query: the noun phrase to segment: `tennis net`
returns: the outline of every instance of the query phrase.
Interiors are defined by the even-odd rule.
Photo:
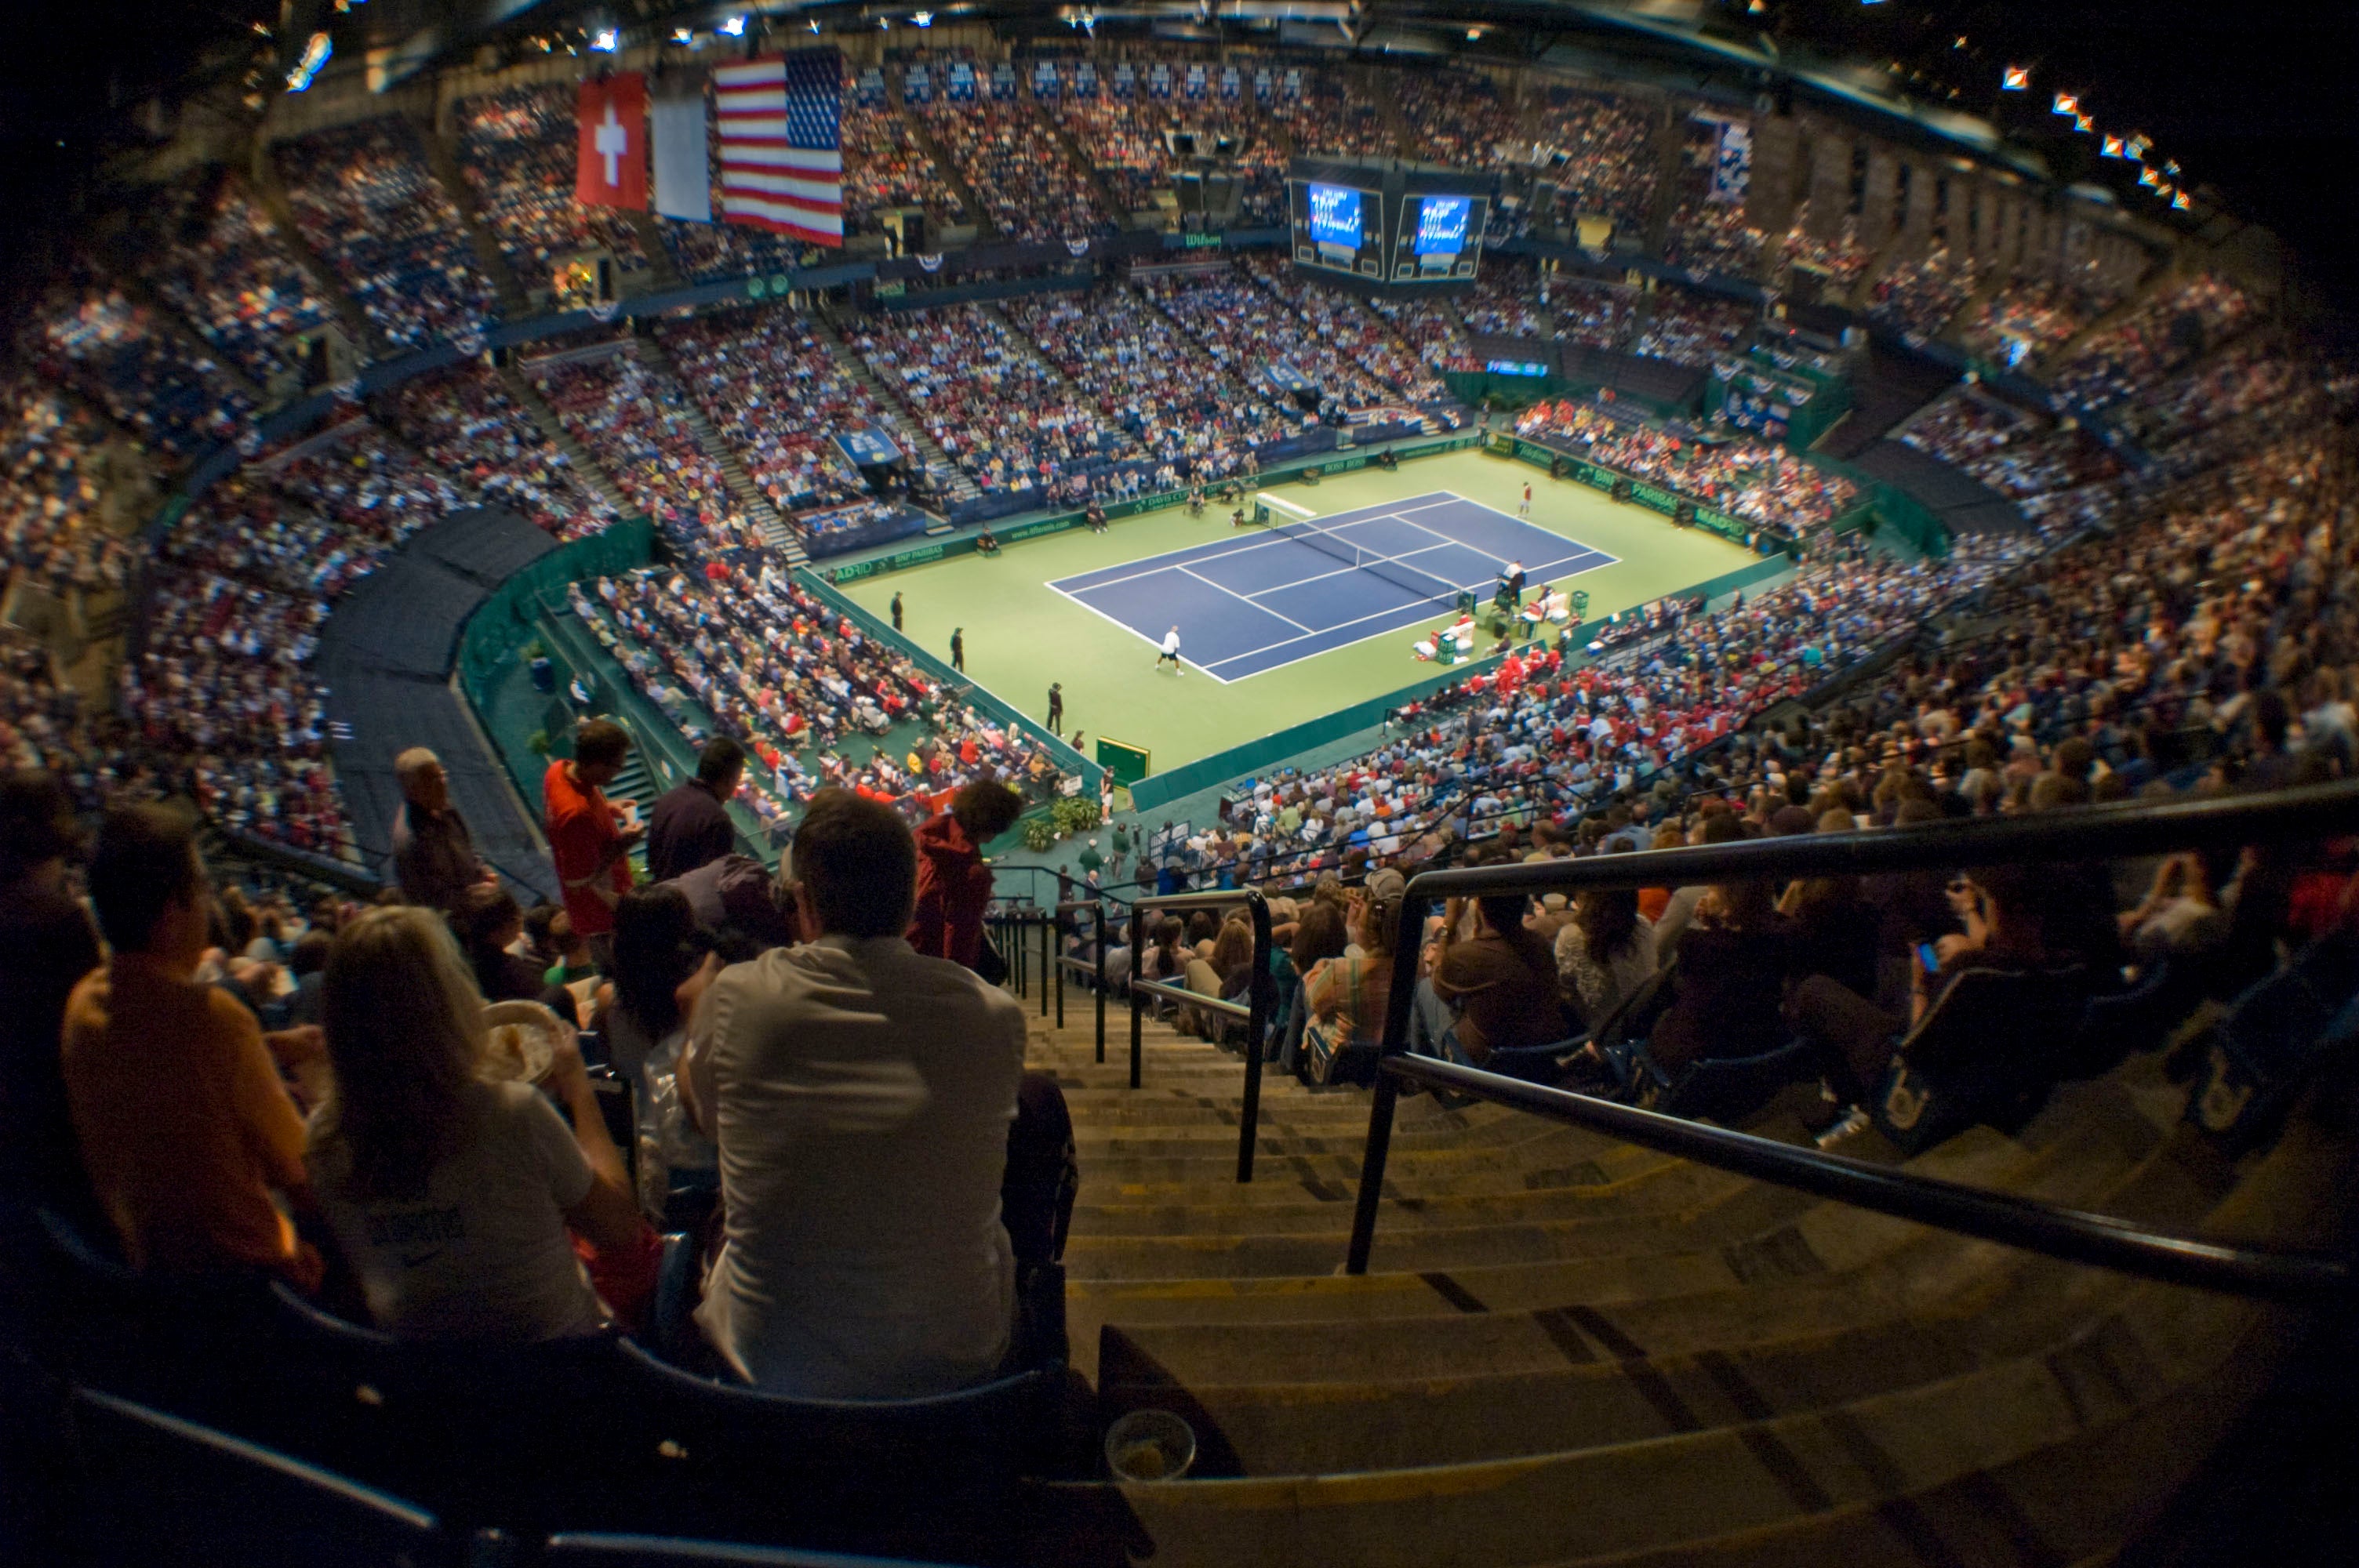
[[[1288,513],[1298,510],[1266,497],[1272,503],[1261,516],[1271,533],[1294,540],[1426,599],[1455,602],[1462,587],[1394,557],[1353,544],[1336,533]]]

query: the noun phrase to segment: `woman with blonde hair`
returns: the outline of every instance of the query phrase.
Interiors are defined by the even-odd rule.
[[[559,1041],[548,1085],[567,1108],[571,1128],[533,1085],[490,1077],[484,1005],[466,961],[437,913],[400,905],[369,910],[337,936],[323,976],[322,1022],[334,1087],[310,1127],[307,1163],[329,1225],[362,1285],[371,1317],[379,1328],[402,1336],[530,1341],[597,1332],[607,1316],[567,1233],[614,1260],[637,1257],[648,1241],[569,1029]]]

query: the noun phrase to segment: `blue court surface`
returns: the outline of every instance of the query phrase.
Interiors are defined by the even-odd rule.
[[[1453,608],[1459,589],[1472,589],[1487,601],[1506,564],[1520,561],[1531,590],[1614,563],[1617,558],[1446,491],[1310,520],[1330,536],[1308,542],[1274,528],[1256,526],[1205,544],[1054,581],[1049,586],[1158,646],[1169,628],[1179,626],[1185,662],[1223,681],[1241,679],[1364,640],[1423,625]],[[1346,552],[1378,557],[1359,565],[1340,557]]]

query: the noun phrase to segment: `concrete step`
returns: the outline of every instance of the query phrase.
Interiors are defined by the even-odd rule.
[[[504,319],[521,321],[533,313],[527,293],[482,214],[473,191],[460,167],[454,137],[432,124],[421,120],[414,125],[429,169],[459,212],[477,265],[493,285]]]

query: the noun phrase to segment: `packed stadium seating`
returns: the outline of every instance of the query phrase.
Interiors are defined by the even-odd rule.
[[[160,256],[152,276],[156,289],[212,344],[256,383],[265,384],[289,365],[288,355],[299,334],[332,318],[332,308],[277,233],[276,227],[254,199],[224,176],[168,189],[165,209],[155,216]]]
[[[273,151],[292,209],[310,247],[334,269],[342,286],[389,342],[406,350],[473,331],[495,313],[495,289],[475,263],[458,208],[429,169],[416,130],[404,121],[385,117],[278,145]]]
[[[557,261],[597,246],[607,249],[625,272],[642,270],[649,264],[636,230],[617,211],[579,204],[571,197],[577,144],[576,92],[567,85],[515,86],[457,104],[459,162],[476,205],[516,277],[530,287],[548,287]]]
[[[1025,1061],[1070,1107],[1082,1195],[1061,1265],[1066,1354],[970,1398],[972,1409],[817,1405],[734,1386],[686,1317],[699,1289],[685,1237],[665,1247],[649,1318],[577,1346],[404,1345],[332,1301],[140,1279],[71,1221],[0,1197],[0,1391],[42,1413],[0,1449],[32,1442],[53,1508],[94,1549],[213,1554],[257,1547],[219,1498],[255,1498],[277,1551],[360,1561],[766,1562],[766,1545],[994,1562],[1346,1564],[2150,1562],[2125,1551],[2214,1454],[2311,1325],[2289,1307],[2128,1276],[1873,1211],[1500,1104],[1411,1091],[1399,1099],[1371,1269],[1341,1270],[1370,1100],[1342,1076],[1319,1083],[1292,957],[1242,976],[1221,917],[1263,888],[1289,931],[1362,895],[1341,885],[1423,871],[1859,831],[1872,847],[1923,820],[2063,831],[2124,801],[2236,802],[2359,768],[2359,382],[2226,273],[2175,260],[2133,294],[2121,270],[1998,279],[1955,250],[1748,229],[1741,204],[1706,200],[1712,137],[1700,121],[1659,195],[1658,100],[1373,61],[1343,70],[1245,52],[1275,81],[1116,96],[1071,47],[1017,55],[1060,90],[890,104],[846,67],[846,230],[921,204],[934,226],[984,217],[1001,240],[1081,241],[1155,205],[1180,128],[1248,137],[1245,222],[1276,220],[1283,151],[1486,166],[1531,135],[1564,153],[1562,216],[1669,217],[1665,259],[1734,284],[1796,264],[1955,366],[1962,351],[2017,371],[1943,391],[1893,428],[1893,450],[2020,504],[2032,526],[1903,546],[1883,532],[1835,533],[1878,495],[1861,472],[1584,393],[1551,395],[1511,428],[1797,541],[1798,558],[1738,594],[1672,600],[1535,643],[1392,711],[1381,735],[1224,781],[1212,820],[1082,880],[1138,906],[1129,941],[1056,921],[1051,979],[1021,953],[1072,877],[1010,867],[993,912],[1029,1022]],[[1750,300],[1660,279],[1549,276],[1527,254],[1487,255],[1471,289],[1410,301],[1364,297],[1296,271],[1279,250],[1103,265],[1085,288],[1021,268],[956,275],[1002,298],[706,295],[478,356],[471,336],[497,323],[458,207],[436,182],[421,133],[391,116],[281,142],[273,156],[307,245],[334,276],[315,278],[266,216],[266,189],[217,172],[161,194],[135,227],[138,285],[76,268],[28,304],[27,372],[0,380],[0,604],[136,591],[117,654],[42,647],[0,623],[0,768],[54,771],[83,816],[133,799],[191,804],[211,830],[347,887],[378,877],[354,831],[321,634],[427,527],[481,505],[580,540],[616,521],[568,449],[666,535],[656,564],[549,594],[542,632],[624,676],[615,710],[752,756],[738,805],[774,851],[829,784],[925,818],[994,775],[1055,795],[1057,757],[913,645],[846,617],[745,513],[748,479],[810,542],[868,490],[832,438],[859,427],[939,448],[1007,511],[1167,492],[1257,470],[1280,444],[1372,408],[1469,420],[1441,376],[1480,373],[1483,337],[1669,362],[1693,370],[1747,343]],[[1603,952],[1585,894],[1514,905],[1556,964],[1548,1045],[1476,1054],[1436,984],[1442,931],[1404,933],[1411,1037],[1382,1044],[1809,1146],[1881,1170],[2238,1243],[2347,1247],[2354,862],[2347,838],[2206,844],[2197,853],[2051,867],[2012,932],[2043,968],[2071,972],[1968,1044],[2015,1076],[1933,1115],[1857,1076],[1799,1000],[1839,980],[1861,1005],[1907,1011],[1922,944],[1965,941],[1991,918],[1951,864],[1634,893],[1643,943]],[[646,267],[639,228],[571,202],[571,89],[509,86],[455,101],[457,149],[477,210],[513,271],[529,282],[585,244]],[[358,907],[250,884],[224,900],[203,974],[292,1023],[284,969]],[[357,304],[393,375],[257,418],[300,333]],[[779,274],[803,246],[731,229],[658,221],[690,280]],[[1111,945],[1144,1014],[1137,1066],[1066,1010]],[[1239,1042],[1217,999],[1251,997],[1292,1017],[1274,1034],[1242,1184]],[[1105,1443],[1134,1411],[1181,1416],[1193,1433],[1188,1478],[1148,1479]],[[1753,947],[1687,1064],[1667,1020],[1708,993],[1706,934]],[[1198,887],[1213,929],[1153,930],[1153,901]],[[1217,63],[1185,42],[1121,57],[1143,75]],[[151,460],[190,492],[127,510]],[[1437,903],[1454,943],[1501,917]]]

